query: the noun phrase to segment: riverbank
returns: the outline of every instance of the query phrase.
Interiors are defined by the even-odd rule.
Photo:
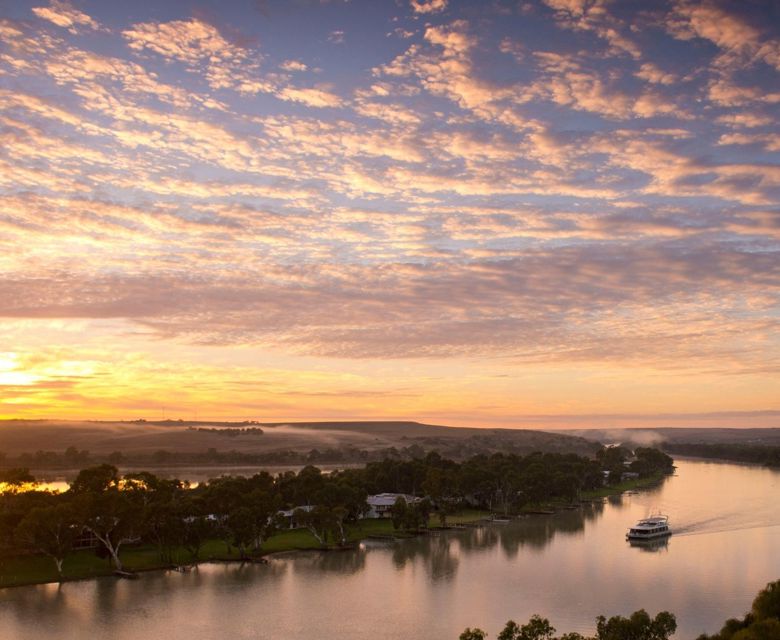
[[[657,473],[645,478],[639,478],[626,480],[618,484],[591,491],[582,492],[581,500],[592,500],[611,496],[621,494],[627,491],[646,489],[660,484],[669,475],[661,473]]]
[[[97,557],[93,549],[85,549],[70,553],[63,563],[63,580],[59,579],[51,559],[45,556],[29,555],[0,558],[0,588],[59,582],[66,582],[113,575],[114,567],[108,560]],[[172,562],[160,561],[158,549],[150,545],[125,547],[120,554],[125,570],[134,573],[156,570],[172,570],[178,566],[187,567],[199,562],[242,562],[241,558],[235,546],[228,549],[224,540],[212,539],[204,544],[197,560],[183,548],[177,548],[172,551]],[[285,552],[324,549],[306,528],[282,531],[270,537],[263,543],[261,551],[250,555],[249,561],[260,560],[269,555]],[[395,530],[390,519],[366,519],[346,527],[347,543],[354,545],[367,538],[400,538],[413,537],[417,533]],[[448,525],[475,524],[488,518],[490,514],[486,511],[472,509],[457,512],[447,517]],[[432,516],[429,525],[429,530],[439,530],[438,519]]]
[[[89,549],[71,552],[63,563],[64,578],[60,581],[50,557],[31,555],[0,558],[0,588],[79,580],[113,575],[114,567],[108,560],[97,557],[94,551]],[[201,562],[242,562],[238,552],[233,546],[229,551],[224,540],[213,539],[204,544],[197,560],[183,548],[174,549],[171,554],[172,562],[161,562],[157,547],[148,545],[125,547],[120,554],[125,569],[133,573],[157,570],[172,570],[179,565],[185,567]],[[250,556],[250,561],[285,552],[324,549],[307,529],[296,529],[278,532],[263,543],[261,551]],[[420,533],[395,530],[390,519],[366,519],[346,527],[347,545],[353,545],[370,538],[397,539],[412,537]],[[661,482],[665,476],[658,474],[647,478],[628,480],[617,485],[583,493],[580,500],[587,502],[633,490],[648,488]],[[488,523],[492,513],[484,510],[466,509],[447,516],[447,527]],[[560,503],[545,503],[524,508],[519,515],[546,514],[575,505]],[[437,515],[431,515],[428,531],[441,530]]]

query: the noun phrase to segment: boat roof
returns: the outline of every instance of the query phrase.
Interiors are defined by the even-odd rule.
[[[639,521],[636,526],[651,526],[661,524],[668,524],[668,516],[662,515],[657,515],[646,518]]]

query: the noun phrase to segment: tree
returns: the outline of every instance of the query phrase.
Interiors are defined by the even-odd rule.
[[[8,493],[12,494],[16,493],[26,485],[32,485],[36,484],[36,478],[30,473],[28,468],[19,467],[21,468],[12,468],[0,471],[0,493]]]
[[[658,449],[650,448],[637,448],[634,453],[636,459],[630,465],[630,470],[640,474],[640,476],[649,476],[659,472],[670,473],[673,471],[673,459],[669,456]]]
[[[59,578],[63,579],[63,561],[82,531],[82,526],[77,512],[70,503],[66,502],[51,506],[33,509],[25,516],[16,529],[15,536],[19,544],[30,551],[42,553],[50,557],[54,561]]]
[[[119,550],[123,544],[137,540],[142,530],[143,516],[142,506],[134,497],[132,491],[121,491],[117,468],[109,464],[102,464],[97,466],[81,470],[71,485],[69,493],[74,495],[75,503],[85,527],[98,539],[109,554],[117,571],[122,571],[122,562],[119,557]]]
[[[719,633],[711,636],[703,634],[697,640],[775,640],[780,637],[780,580],[770,583],[757,595],[753,602],[751,610],[742,620],[734,618],[727,620]]]
[[[334,531],[338,536],[339,544],[344,545],[346,544],[347,539],[344,526],[344,519],[348,516],[349,512],[347,508],[343,506],[336,506],[331,509],[332,516],[332,520],[334,527]]]
[[[244,496],[247,491],[246,477],[223,476],[209,480],[203,495],[203,502],[205,510],[214,517],[212,521],[215,531],[225,543],[229,554],[234,536],[233,532],[229,526],[229,514],[236,510],[242,505]]]
[[[739,631],[732,636],[733,640],[778,640],[780,637],[780,621],[776,618],[766,618],[768,619],[757,620],[752,623],[746,628]]]
[[[296,509],[293,515],[297,524],[309,530],[321,546],[325,546],[327,542],[327,535],[331,527],[333,517],[330,509],[323,506],[317,506],[309,510],[303,509]]]
[[[555,636],[555,629],[546,618],[534,614],[526,624],[521,626],[512,620],[508,621],[503,629],[497,636],[497,640],[667,640],[676,630],[675,616],[667,612],[660,612],[653,620],[643,609],[633,613],[630,618],[615,616],[608,620],[602,616],[597,617],[597,634],[595,638],[585,638],[578,633],[567,633],[559,637]],[[483,630],[467,628],[460,636],[460,640],[484,640],[486,634]],[[776,640],[777,636],[762,636],[739,638],[735,635],[733,640]],[[719,637],[712,638],[702,636],[699,640],[723,640]]]
[[[247,559],[247,548],[255,540],[257,533],[256,528],[256,521],[250,507],[242,506],[229,513],[227,521],[227,526],[231,533],[233,543],[237,548],[242,559]]]
[[[400,529],[406,521],[406,514],[408,507],[406,500],[403,496],[396,497],[396,499],[390,511],[392,522],[394,529]]]
[[[498,640],[553,640],[555,629],[550,625],[549,620],[534,614],[527,624],[519,626],[512,620],[508,621],[505,627],[498,636]]]
[[[597,617],[597,640],[667,640],[676,630],[677,625],[675,615],[665,611],[658,613],[653,620],[646,611],[642,609],[635,612],[628,618],[620,616],[613,616],[608,620],[603,616]]]
[[[264,541],[273,531],[276,525],[275,515],[278,508],[276,497],[261,489],[256,489],[245,497],[241,505],[232,510],[228,515],[226,525],[232,536],[232,541],[238,549],[241,557],[246,559],[248,547],[258,551]]]
[[[780,619],[780,580],[770,583],[757,595],[752,605],[752,612],[756,620],[761,620],[767,618],[776,618]]]
[[[70,491],[74,494],[99,493],[118,488],[119,482],[118,470],[115,466],[107,464],[102,464],[81,470],[74,481],[70,484]]]
[[[430,467],[427,471],[425,478],[422,484],[422,489],[431,499],[438,515],[441,527],[446,527],[446,518],[448,513],[452,510],[451,497],[454,487],[454,478],[452,472],[436,467]],[[432,454],[428,454],[426,461],[432,460]]]
[[[160,559],[166,562],[173,562],[173,549],[180,541],[182,534],[182,519],[176,508],[186,484],[180,481],[161,478],[150,472],[141,472],[126,475],[122,481],[122,490],[124,495],[139,506],[141,523],[140,532],[143,538],[152,542],[157,546]]]
[[[179,506],[178,513],[181,522],[180,539],[182,544],[195,561],[199,560],[200,551],[203,545],[214,533],[214,526],[204,512],[202,500],[186,497]]]

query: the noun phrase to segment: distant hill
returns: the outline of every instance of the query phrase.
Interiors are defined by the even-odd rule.
[[[254,456],[257,461],[355,461],[375,459],[386,454],[410,457],[434,450],[445,456],[460,459],[481,453],[502,452],[528,453],[535,451],[593,454],[599,445],[580,437],[534,430],[462,428],[397,421],[262,423],[257,422],[163,421],[103,422],[95,421],[9,420],[0,422],[0,454],[5,454],[7,464],[22,454],[38,454],[33,466],[55,460],[54,456],[43,456],[44,452],[62,453],[69,447],[88,452],[90,461],[100,460],[117,451],[126,459],[139,459],[169,463],[211,451],[211,459],[220,460],[214,453],[230,452],[242,456]]]

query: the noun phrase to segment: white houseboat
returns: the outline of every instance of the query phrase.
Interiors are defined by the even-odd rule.
[[[672,532],[668,522],[668,516],[662,515],[653,515],[640,521],[630,528],[626,536],[627,540],[651,540],[670,536]]]

